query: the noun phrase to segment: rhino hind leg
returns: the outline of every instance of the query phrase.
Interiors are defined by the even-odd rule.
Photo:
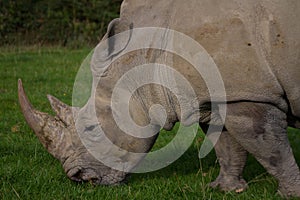
[[[228,113],[226,119],[225,126],[231,136],[260,162],[270,174],[274,176],[279,181],[279,193],[284,197],[295,196],[300,197],[300,176],[299,169],[295,161],[292,150],[289,143],[286,130],[287,124],[286,114],[274,106],[269,104],[245,102],[228,104]]]
[[[215,147],[216,154],[220,165],[220,172],[216,180],[209,185],[214,188],[218,188],[224,191],[230,191],[243,192],[247,187],[247,182],[243,179],[242,174],[247,158],[247,151],[229,135],[228,131],[223,131]]]

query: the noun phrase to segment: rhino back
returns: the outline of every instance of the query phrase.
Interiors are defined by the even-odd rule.
[[[218,67],[225,85],[227,101],[251,101],[272,103],[283,110],[288,110],[285,95],[289,101],[293,114],[300,117],[299,101],[300,97],[299,90],[300,83],[299,68],[299,26],[296,19],[299,15],[299,1],[295,0],[287,1],[251,1],[244,0],[218,1],[204,0],[200,1],[196,0],[183,1],[177,0],[166,0],[162,1],[156,0],[149,1],[131,0],[125,0],[122,5],[119,22],[115,29],[119,32],[129,29],[128,25],[132,24],[134,28],[139,27],[161,27],[173,29],[189,36],[201,44],[210,55]],[[192,84],[198,96],[204,102],[210,99],[205,82],[200,74],[196,73],[191,65],[178,56],[173,56],[172,67],[185,76]],[[190,96],[186,91],[182,89],[183,96]],[[182,83],[178,82],[176,87],[180,90]],[[173,41],[175,45],[180,45],[180,41]],[[118,72],[123,73],[124,69]]]

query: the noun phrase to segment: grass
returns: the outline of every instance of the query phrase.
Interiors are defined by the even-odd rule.
[[[72,50],[58,48],[28,49],[0,49],[0,97],[1,101],[0,114],[0,199],[7,199],[282,199],[276,194],[277,182],[250,156],[243,176],[249,183],[249,189],[241,194],[226,193],[211,189],[207,185],[218,176],[219,167],[213,152],[200,161],[197,156],[202,135],[198,136],[187,152],[178,160],[166,168],[154,172],[141,174],[132,174],[128,184],[115,187],[95,186],[88,183],[80,184],[70,181],[66,176],[59,162],[46,152],[26,123],[20,111],[17,99],[17,79],[21,77],[27,93],[34,106],[38,109],[47,112],[51,110],[45,95],[49,93],[59,98],[63,101],[70,104],[71,100],[73,83],[78,68],[85,57],[89,53],[90,49]],[[299,130],[289,129],[289,137],[297,160],[300,161],[300,139]],[[159,136],[156,147],[162,146],[173,138],[174,132],[164,132]]]

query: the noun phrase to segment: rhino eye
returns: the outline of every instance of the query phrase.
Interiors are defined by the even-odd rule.
[[[92,131],[96,126],[97,125],[93,125],[86,127],[84,131],[84,132],[88,131]]]

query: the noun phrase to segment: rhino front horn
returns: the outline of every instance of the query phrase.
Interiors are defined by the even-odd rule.
[[[64,141],[64,134],[65,124],[58,118],[52,116],[46,113],[40,112],[33,108],[26,95],[21,81],[19,78],[18,83],[18,93],[19,101],[21,108],[23,114],[27,122],[31,128],[35,133],[45,148],[55,157],[60,160],[62,153],[59,149],[60,144]]]

